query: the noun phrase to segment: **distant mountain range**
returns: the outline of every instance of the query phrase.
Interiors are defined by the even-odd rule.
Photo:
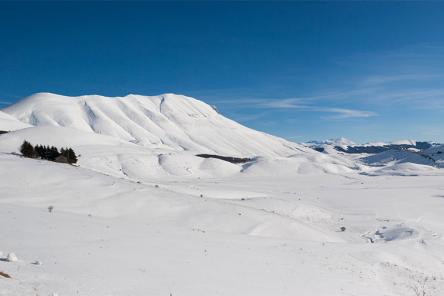
[[[345,138],[333,139],[323,141],[310,141],[305,144],[317,151],[325,153],[331,152],[331,148],[338,152],[346,154],[362,154],[361,161],[366,164],[371,165],[386,165],[393,162],[400,163],[406,163],[406,162],[439,167],[444,167],[444,145],[437,143],[425,141],[403,140],[386,143],[382,142],[375,143],[357,144]]]

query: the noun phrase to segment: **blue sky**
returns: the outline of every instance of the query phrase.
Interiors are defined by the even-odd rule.
[[[25,3],[1,2],[0,10],[0,106],[5,106],[32,93],[46,91],[69,95],[97,94],[119,96],[131,93],[150,95],[173,92],[193,96],[217,107],[221,113],[250,127],[297,141],[345,136],[359,142],[410,138],[444,142],[444,9],[444,3],[436,2],[280,2],[214,2],[118,3],[114,2],[82,3]]]

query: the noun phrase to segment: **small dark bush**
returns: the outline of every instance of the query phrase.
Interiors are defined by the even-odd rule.
[[[32,158],[35,157],[35,153],[34,148],[29,142],[26,141],[25,140],[21,146],[20,151],[24,157]]]
[[[224,156],[208,154],[197,154],[196,156],[204,158],[213,158],[222,160],[233,163],[237,164],[238,163],[244,163],[248,162],[252,160],[251,158],[243,158]]]
[[[68,163],[72,164],[77,162],[77,157],[74,151],[70,148],[66,149],[62,148],[60,154],[66,158]]]

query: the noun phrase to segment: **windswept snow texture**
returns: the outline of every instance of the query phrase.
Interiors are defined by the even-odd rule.
[[[308,150],[303,146],[247,128],[218,114],[212,107],[198,100],[185,96],[170,94],[149,97],[136,95],[129,95],[125,97],[108,98],[101,96],[94,96],[69,97],[46,93],[37,93],[3,110],[5,112],[25,123],[37,126],[53,126],[68,127],[87,132],[92,132],[110,136],[150,148],[165,148],[177,151],[189,151],[200,153],[218,154],[238,157],[263,156],[286,156]]]

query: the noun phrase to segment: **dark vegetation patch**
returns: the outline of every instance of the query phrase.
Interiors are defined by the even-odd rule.
[[[0,271],[0,276],[6,278],[10,278],[12,277],[8,274],[4,272]]]
[[[21,146],[20,151],[24,157],[31,158],[36,158],[63,163],[73,164],[77,162],[77,157],[73,149],[69,148],[63,148],[59,151],[57,147],[51,146],[36,145],[35,148],[32,144],[25,140]]]
[[[232,163],[237,164],[241,163],[245,163],[254,160],[251,158],[240,158],[236,157],[224,156],[208,154],[197,154],[196,156],[204,158],[213,158],[223,160]]]

